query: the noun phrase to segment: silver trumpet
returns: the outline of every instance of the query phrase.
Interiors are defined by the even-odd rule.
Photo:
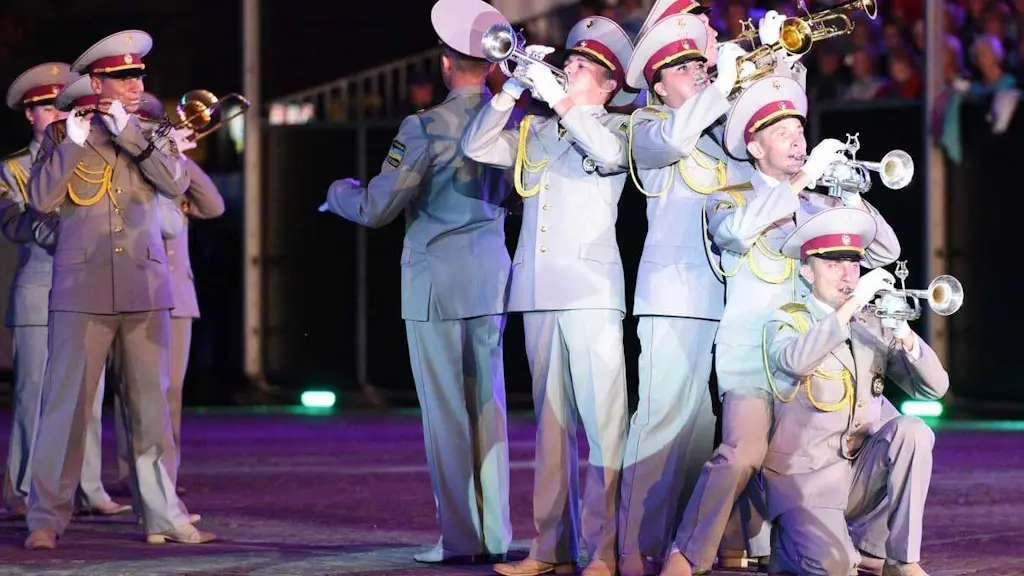
[[[890,189],[902,189],[912,181],[914,173],[914,163],[912,157],[903,150],[893,150],[884,155],[882,159],[876,162],[857,160],[856,155],[860,147],[859,140],[859,133],[853,135],[847,134],[846,152],[849,157],[846,161],[836,162],[828,166],[822,176],[815,182],[814,186],[823,186],[829,189],[829,195],[838,196],[844,191],[862,194],[870,190],[872,186],[871,172],[877,172],[883,185]]]
[[[884,292],[878,304],[869,304],[865,309],[884,321],[894,322],[901,320],[913,321],[919,319],[923,311],[919,303],[920,299],[927,301],[929,309],[936,314],[943,316],[952,315],[961,308],[964,298],[964,291],[961,283],[952,275],[940,275],[933,280],[926,289],[911,290],[905,288],[905,281],[908,275],[906,261],[899,261],[894,275],[900,280],[900,289]]]
[[[497,22],[489,27],[482,36],[482,50],[486,59],[493,63],[498,63],[499,67],[506,76],[517,79],[533,89],[533,85],[525,76],[527,66],[534,64],[539,64],[547,67],[553,72],[556,79],[563,89],[567,87],[568,79],[564,71],[555,67],[541,59],[535,58],[525,52],[525,36],[520,32],[516,32],[508,22]],[[515,68],[511,67],[509,63],[515,63]]]

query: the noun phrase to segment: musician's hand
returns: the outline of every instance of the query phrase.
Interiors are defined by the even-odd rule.
[[[824,173],[828,166],[833,163],[845,159],[843,152],[846,148],[845,143],[833,138],[828,138],[819,143],[809,154],[805,163],[801,170],[810,180],[815,181],[819,179]]]
[[[874,299],[877,294],[881,292],[889,292],[895,290],[895,279],[891,273],[882,268],[876,268],[861,277],[853,291],[849,297],[849,300],[855,303],[858,310],[862,308]]]
[[[180,154],[197,147],[197,143],[189,137],[195,132],[189,128],[176,128],[172,130],[171,136],[174,140]]]
[[[128,114],[125,110],[123,105],[118,99],[110,103],[106,114],[102,114],[101,118],[113,137],[119,136],[126,126],[128,122]]]
[[[502,91],[512,97],[513,99],[518,100],[524,91],[528,89],[528,86],[520,80],[516,78],[510,78],[502,85]]]
[[[744,50],[735,44],[731,43],[724,43],[717,46],[717,77],[712,86],[719,91],[722,95],[727,97],[732,91],[738,78],[738,68],[736,63],[738,58],[746,53]]]
[[[562,100],[567,97],[567,93],[557,81],[554,74],[550,68],[542,64],[530,64],[526,70],[526,77],[534,87],[533,92],[540,99],[552,107]]]
[[[786,20],[786,16],[781,14],[774,10],[769,10],[759,21],[758,34],[761,45],[768,45],[773,44],[779,41],[782,24]]]
[[[68,115],[65,121],[67,136],[75,143],[80,146],[84,146],[86,140],[90,132],[92,113],[81,116],[78,114],[79,110],[77,109]]]
[[[533,45],[528,45],[522,50],[529,56],[538,60],[543,60],[548,55],[554,52],[556,48],[544,45],[535,44]]]

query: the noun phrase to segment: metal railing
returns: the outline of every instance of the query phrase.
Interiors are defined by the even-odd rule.
[[[366,118],[390,118],[403,116],[409,112],[403,108],[408,92],[410,77],[419,72],[431,78],[439,78],[440,48],[436,47],[431,49],[349,76],[278,98],[270,101],[270,123],[275,124],[293,124],[317,121],[356,121]],[[562,24],[561,17],[567,10],[574,9],[577,1],[517,24],[526,29],[528,34],[539,34],[546,38],[560,37]]]

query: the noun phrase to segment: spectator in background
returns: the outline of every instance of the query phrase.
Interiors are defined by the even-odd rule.
[[[1016,81],[1013,76],[1006,72],[1003,67],[1003,63],[1005,56],[1005,50],[999,38],[989,34],[981,34],[974,41],[971,47],[972,60],[980,73],[980,77],[966,86],[959,83],[960,91],[965,93],[970,97],[986,96],[1000,90],[1016,87]]]
[[[875,63],[871,51],[865,48],[859,48],[851,55],[851,67],[853,78],[852,82],[843,95],[843,99],[848,100],[866,101],[874,99],[879,90],[885,85],[885,80],[875,75]]]
[[[808,75],[807,93],[809,98],[814,101],[826,101],[837,100],[843,95],[847,88],[844,70],[840,52],[837,47],[826,46],[821,47],[817,55],[817,68],[815,73]]]
[[[408,82],[408,92],[406,101],[404,114],[409,115],[431,106],[435,103],[434,82],[421,70],[415,70],[410,76]]]
[[[914,59],[906,49],[898,49],[891,53],[888,60],[889,72],[889,81],[876,95],[876,99],[916,99],[922,95],[923,87],[922,77],[915,68]]]

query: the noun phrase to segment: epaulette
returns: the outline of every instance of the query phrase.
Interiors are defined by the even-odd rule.
[[[63,141],[66,136],[66,126],[64,122],[53,122],[47,127],[46,132],[47,137],[53,141],[55,145],[59,145]]]
[[[793,321],[793,326],[799,334],[807,333],[811,325],[803,315],[811,315],[810,310],[805,304],[798,302],[790,302],[780,307],[779,310],[789,315]]]
[[[654,106],[646,106],[637,110],[640,112],[645,112],[653,114],[663,119],[667,119],[670,115]]]
[[[743,182],[723,187],[718,189],[718,191],[727,192],[738,192],[749,191],[753,189],[752,182]]]
[[[9,154],[4,157],[0,161],[4,161],[16,159],[21,157],[30,155],[29,147],[26,147]]]

